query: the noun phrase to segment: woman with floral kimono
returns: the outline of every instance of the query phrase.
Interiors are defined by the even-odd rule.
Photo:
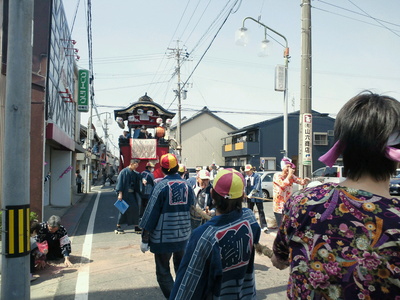
[[[344,169],[347,179],[339,184],[327,183],[295,193],[287,202],[284,207],[282,223],[274,243],[274,255],[271,259],[275,267],[282,269],[290,266],[290,274],[287,292],[288,299],[397,299],[400,294],[400,201],[389,194],[389,180],[400,160],[400,103],[391,97],[374,94],[370,92],[363,92],[350,100],[338,113],[334,129],[336,142],[332,149],[319,159],[328,166],[332,166],[340,154],[343,158]]]

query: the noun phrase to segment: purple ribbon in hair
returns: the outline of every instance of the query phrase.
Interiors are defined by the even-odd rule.
[[[280,161],[282,162],[286,165],[290,165],[291,168],[294,169],[296,168],[296,165],[295,164],[291,162],[291,160],[286,157],[285,157]]]
[[[338,140],[331,149],[319,158],[319,161],[323,162],[323,163],[331,168],[336,161],[338,157],[342,154],[345,147],[342,143]],[[387,158],[393,161],[399,162],[400,160],[400,149],[388,146],[386,146],[386,152],[385,154]]]

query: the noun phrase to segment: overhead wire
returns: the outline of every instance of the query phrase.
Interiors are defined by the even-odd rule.
[[[235,0],[235,2],[229,11],[224,20],[218,29],[211,41],[206,49],[203,53],[199,60],[190,74],[186,80],[181,87],[181,89],[184,88],[187,83],[193,74],[208,51],[222,28],[225,24],[239,0]],[[177,98],[177,96],[175,96],[173,100],[169,106],[168,109],[170,108]]]
[[[187,9],[189,5],[191,0],[189,0],[187,3],[185,8],[177,25],[170,41],[168,44],[167,48],[169,47],[172,42],[179,27],[185,14]],[[166,56],[166,53],[165,53],[158,67],[152,80],[152,82],[157,80],[158,82],[160,79],[160,77],[157,77],[159,71],[162,64],[163,63]],[[166,65],[161,72],[162,73],[164,73],[166,69]],[[149,90],[151,90],[151,83],[149,86]]]
[[[311,9],[322,11],[331,14],[335,15],[352,20],[362,23],[377,27],[384,28],[390,31],[396,35],[396,36],[400,36],[397,32],[400,32],[399,30],[395,30],[390,28],[383,24],[384,22],[393,26],[400,27],[400,25],[390,22],[375,18],[366,14],[362,14],[358,12],[345,8],[320,0],[317,1],[319,2],[343,10],[363,17],[367,17],[375,20],[378,24],[374,24],[370,22],[365,21],[335,12],[313,5]]]
[[[317,0],[317,1],[333,7],[350,12],[354,14],[356,14],[362,16],[369,16],[368,14],[364,12],[364,14],[339,6],[322,0]],[[377,20],[381,22],[389,24],[395,26],[400,27],[400,24],[398,24],[390,22],[380,19],[375,18],[373,17],[374,20]],[[352,4],[356,6],[353,2]]]
[[[227,9],[230,2],[229,0],[218,14],[216,18],[212,21],[210,25],[205,32],[192,49],[191,52],[191,54],[195,53],[197,49],[202,43],[205,39],[210,33],[215,26],[217,26],[219,20],[222,18],[225,11]],[[235,5],[237,2],[237,0],[236,0]]]
[[[396,35],[396,36],[400,37],[400,35],[394,31],[390,28],[385,25],[384,25],[382,21],[378,19],[373,17],[360,7],[358,6],[350,0],[347,1],[349,2],[359,9],[361,11],[367,16],[372,19],[383,27],[385,28]]]
[[[73,18],[72,24],[71,27],[71,36],[74,28],[75,23],[78,10],[80,4],[80,0],[78,0],[77,3],[75,11]]]
[[[180,36],[183,41],[183,37],[185,32],[189,26],[189,24],[193,19],[196,12],[199,6],[201,1],[198,1],[197,4],[192,12],[191,16],[188,19],[188,21],[181,34]],[[205,13],[203,11],[203,14],[201,16]],[[195,25],[194,29],[196,27]],[[201,20],[201,17],[200,18]]]
[[[188,37],[186,39],[188,42],[189,40],[192,35],[194,31],[197,27],[203,17],[209,6],[211,2],[211,0],[209,0],[208,4],[205,7],[198,20],[194,26]],[[183,36],[182,39],[183,41]],[[198,3],[200,3],[199,1]]]
[[[236,0],[234,4],[231,8],[229,12],[226,16],[226,17],[218,29],[216,33],[212,39],[208,46],[202,55],[192,71],[186,80],[183,84],[182,88],[185,86],[203,59],[213,43],[218,35],[220,31],[225,24],[227,20],[231,14],[234,8],[238,2],[240,0]]]

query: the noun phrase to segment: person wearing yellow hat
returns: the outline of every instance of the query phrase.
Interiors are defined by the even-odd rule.
[[[245,189],[247,200],[248,207],[253,211],[255,205],[257,206],[259,217],[260,224],[262,229],[265,233],[268,233],[268,228],[263,206],[261,182],[261,176],[254,172],[254,167],[250,164],[246,164],[244,169],[245,175],[246,173],[245,180],[246,184]]]
[[[143,253],[149,250],[155,255],[156,275],[158,283],[165,297],[169,298],[174,282],[169,265],[172,256],[176,273],[183,256],[186,245],[191,233],[191,223],[190,210],[194,203],[194,193],[192,188],[188,185],[186,180],[182,179],[177,172],[179,168],[178,161],[175,155],[168,153],[161,156],[160,160],[161,170],[166,176],[156,184],[153,191],[150,196],[149,201],[140,223],[142,230],[142,237],[141,250]]]
[[[179,164],[178,173],[181,177],[182,178],[184,179],[185,174],[186,170],[186,166],[183,164]]]
[[[245,294],[247,299],[255,299],[256,295],[254,267],[254,244],[258,243],[261,231],[253,212],[247,208],[242,208],[244,185],[244,178],[237,170],[227,168],[219,171],[214,179],[213,186],[211,193],[216,209],[216,216],[193,231],[178,271],[173,289],[169,299],[244,299]]]

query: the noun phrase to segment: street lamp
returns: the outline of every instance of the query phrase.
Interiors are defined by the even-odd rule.
[[[260,56],[264,56],[268,55],[267,49],[269,42],[267,38],[267,29],[271,31],[281,37],[285,41],[284,58],[284,69],[282,73],[277,65],[275,81],[276,79],[275,88],[276,91],[284,91],[284,111],[283,146],[284,156],[288,156],[288,102],[287,98],[288,94],[287,92],[288,86],[288,72],[289,53],[289,49],[287,39],[283,35],[278,32],[255,19],[251,17],[246,17],[243,21],[242,27],[237,31],[235,35],[236,39],[235,43],[238,45],[246,46],[248,42],[248,29],[244,26],[246,20],[251,20],[264,27],[264,39],[261,46],[262,50],[259,54]],[[280,80],[281,84],[278,84]]]

